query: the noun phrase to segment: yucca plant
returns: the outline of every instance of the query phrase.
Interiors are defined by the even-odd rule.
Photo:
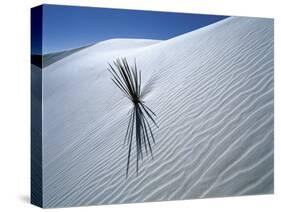
[[[136,147],[136,169],[137,175],[139,168],[139,160],[143,158],[144,150],[147,156],[149,151],[153,159],[153,156],[151,142],[155,143],[155,141],[152,129],[150,123],[153,123],[158,129],[158,126],[153,118],[157,116],[145,103],[143,99],[145,94],[142,90],[142,84],[141,71],[137,69],[136,60],[134,60],[134,66],[129,66],[126,58],[123,58],[114,60],[112,65],[109,63],[108,71],[112,74],[112,78],[111,78],[113,82],[133,104],[132,108],[129,112],[130,116],[125,136],[124,143],[129,146],[128,151],[127,162],[126,177],[127,179],[130,164],[131,150],[134,142]],[[134,134],[135,136],[135,142],[134,139]]]

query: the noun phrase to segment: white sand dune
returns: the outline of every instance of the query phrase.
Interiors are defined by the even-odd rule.
[[[81,50],[54,63],[43,69],[43,207],[58,207],[91,204],[126,203],[135,202],[230,196],[273,193],[274,182],[273,155],[274,157],[273,130],[273,20],[269,19],[238,17],[231,17],[206,27],[165,41],[130,39],[116,39],[105,41]],[[125,178],[128,147],[123,142],[129,117],[128,112],[132,106],[111,81],[111,75],[107,71],[108,63],[121,56],[133,61],[135,57],[142,72],[145,89],[151,89],[145,99],[146,103],[157,115],[158,129],[153,128],[156,142],[152,147],[154,156],[153,161],[149,155],[141,161],[138,177],[135,171],[135,158],[133,153],[128,179]]]

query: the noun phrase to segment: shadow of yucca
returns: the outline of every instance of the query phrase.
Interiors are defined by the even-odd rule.
[[[129,66],[126,58],[122,58],[113,61],[113,65],[109,64],[108,70],[112,75],[112,80],[117,87],[122,91],[129,100],[133,103],[133,107],[129,113],[130,115],[129,121],[126,132],[124,142],[129,146],[127,162],[126,177],[127,179],[129,170],[130,160],[133,138],[133,134],[135,134],[136,156],[137,156],[136,165],[136,171],[138,175],[138,167],[139,159],[143,159],[143,148],[146,154],[150,153],[153,159],[153,155],[151,145],[151,141],[155,143],[153,132],[151,128],[150,123],[151,121],[158,129],[158,126],[153,118],[157,115],[147,106],[146,107],[144,100],[142,99],[145,94],[141,89],[141,71],[137,69],[136,59],[133,66]]]

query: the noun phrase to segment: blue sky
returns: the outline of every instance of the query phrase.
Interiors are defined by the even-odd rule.
[[[162,12],[131,10],[110,9],[87,7],[59,6],[57,5],[43,5],[43,54],[60,51],[66,49],[80,47],[89,44],[113,38],[140,38],[165,40],[205,26],[226,18],[226,16],[204,15],[180,13]]]

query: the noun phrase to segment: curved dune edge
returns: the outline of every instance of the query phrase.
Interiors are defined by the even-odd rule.
[[[148,42],[137,40],[128,45],[117,39],[101,45],[95,45],[79,51],[44,68],[43,77],[43,173],[44,207],[58,207],[94,204],[126,203],[135,202],[230,196],[273,193],[273,158],[274,154],[273,131],[273,19],[231,17],[211,25],[166,41],[154,41]],[[144,84],[151,90],[144,100],[157,115],[156,119],[160,127],[154,130],[156,144],[152,146],[154,158],[146,157],[140,164],[139,176],[134,173],[135,161],[131,162],[129,177],[125,179],[126,170],[127,148],[123,143],[129,116],[128,112],[131,106],[110,80],[110,74],[106,71],[107,63],[120,56],[126,56],[130,62],[135,58],[143,74]]]

